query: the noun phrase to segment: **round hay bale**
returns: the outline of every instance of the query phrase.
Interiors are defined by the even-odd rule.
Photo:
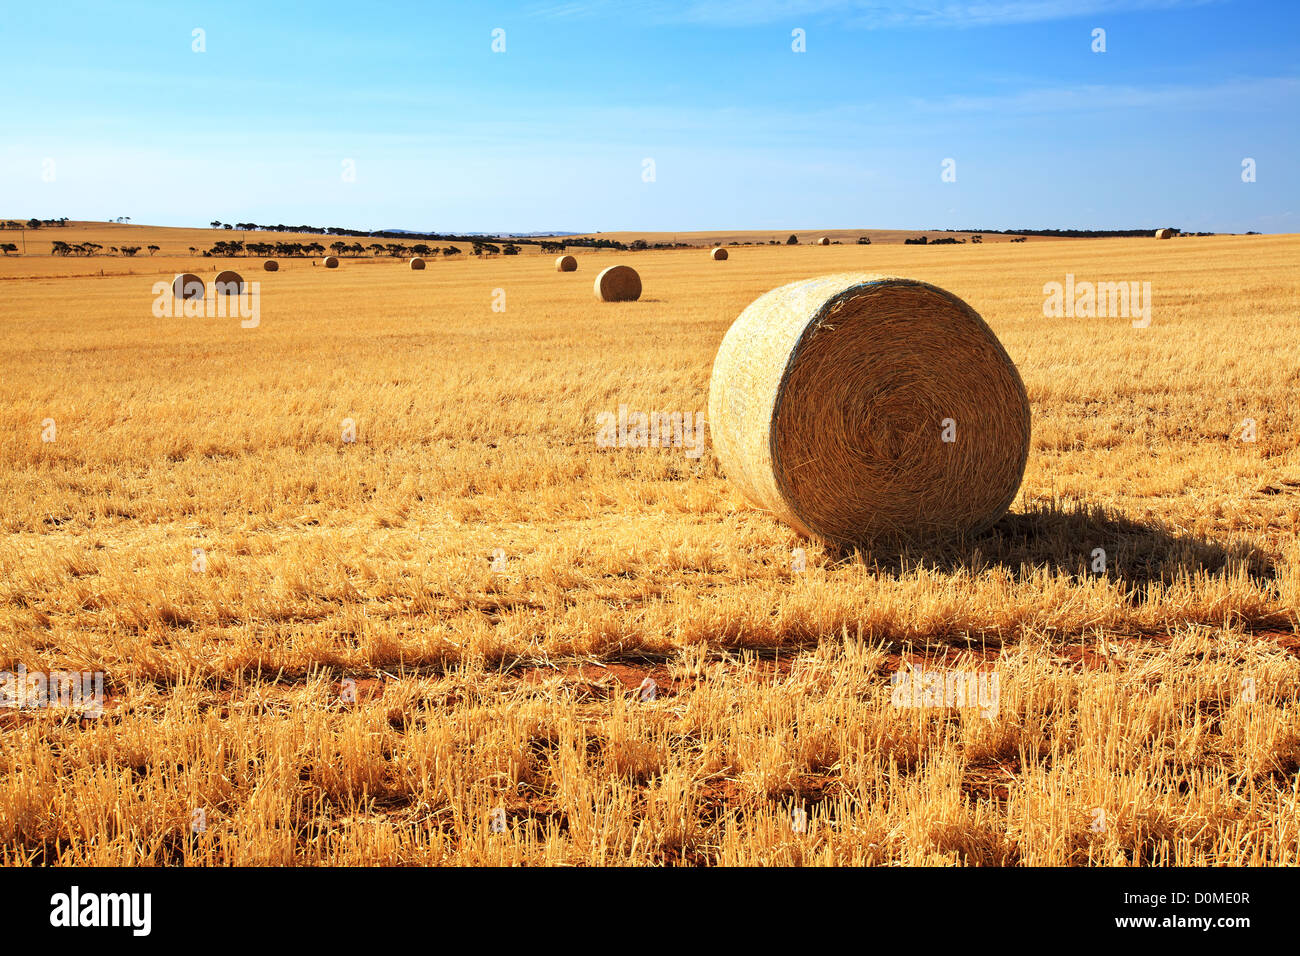
[[[266,272],[276,272],[279,268],[278,262],[272,259],[264,260],[263,267]]]
[[[634,301],[638,299],[642,291],[641,279],[635,270],[625,265],[615,265],[607,268],[598,275],[594,284],[594,290],[597,297],[604,301]]]
[[[413,270],[424,270],[426,267],[426,262],[422,257],[416,256],[409,259],[409,267]]]
[[[217,295],[242,295],[245,291],[245,283],[243,277],[238,273],[232,270],[226,270],[219,273],[214,280],[214,290]]]
[[[562,255],[555,260],[555,267],[557,272],[569,272],[576,271],[578,264],[576,258],[571,255]]]
[[[723,338],[711,375],[708,419],[716,454],[725,472],[751,502],[804,533],[843,547],[877,541],[926,541],[985,530],[1008,509],[1022,480],[1029,448],[1030,407],[1019,373],[990,328],[969,305],[942,289],[911,279],[867,274],[836,274],[792,283],[765,293],[744,310]]]
[[[822,237],[817,240],[817,244],[823,246],[827,246],[831,244],[830,238],[826,237]]]
[[[339,265],[338,257],[330,255],[323,258],[322,265],[327,268],[337,268]]]
[[[711,259],[717,261],[723,261],[729,259],[729,253],[724,247],[714,247],[710,253]]]
[[[1155,239],[1168,239],[1173,237],[1175,231],[1171,228],[1160,228],[1155,231]]]
[[[203,299],[205,295],[204,283],[201,277],[195,274],[186,272],[175,276],[172,286],[172,293],[175,298],[183,300],[190,300]]]

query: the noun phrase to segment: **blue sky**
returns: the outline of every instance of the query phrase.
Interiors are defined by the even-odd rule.
[[[938,228],[1108,228],[1170,224],[1191,231],[1300,232],[1300,4],[1291,0],[907,0],[722,0],[710,3],[527,0],[517,3],[86,3],[10,3],[0,33],[7,88],[0,109],[0,215],[108,219],[181,226],[223,221],[472,231],[769,229],[825,227]],[[1094,28],[1106,30],[1106,53],[1092,52]],[[1241,163],[1255,159],[1256,182],[1242,183]],[[806,31],[806,53],[792,51],[794,29]],[[941,181],[944,159],[955,160],[956,182]],[[192,51],[194,29],[205,30],[206,53]],[[491,50],[496,28],[505,30],[505,53]],[[654,181],[644,181],[644,160],[654,160]]]

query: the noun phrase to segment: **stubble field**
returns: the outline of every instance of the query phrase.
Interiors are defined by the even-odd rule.
[[[345,260],[336,272],[296,259],[265,275],[258,260],[193,259],[166,245],[156,259],[0,259],[0,669],[104,671],[104,715],[86,718],[67,708],[0,709],[0,862],[8,864],[1300,864],[1300,237],[1059,240],[948,246],[734,247],[725,263],[700,250],[577,254],[579,272],[557,275],[547,255],[436,262],[414,273],[400,260]],[[760,293],[794,279],[847,270],[911,275],[957,293],[985,317],[1019,367],[1033,407],[1033,440],[1024,485],[1011,513],[978,539],[898,553],[835,554],[745,505],[708,450],[597,447],[598,416],[609,411],[704,412],[713,356],[730,322]],[[260,283],[260,325],[241,329],[238,318],[154,318],[152,284],[186,268],[210,277],[230,265]],[[1153,319],[1044,317],[1043,284],[1081,280],[1151,282]],[[897,706],[891,675],[911,669],[997,675],[996,707]],[[618,261],[636,266],[646,287],[639,303],[601,304],[591,294],[596,272]]]

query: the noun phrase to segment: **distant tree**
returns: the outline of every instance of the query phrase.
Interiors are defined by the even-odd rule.
[[[447,256],[456,255],[461,254],[462,250],[454,246],[448,246],[443,249],[443,254]]]
[[[215,221],[210,222],[210,227],[214,229],[218,229],[222,227],[222,222],[218,220],[213,220]]]
[[[129,247],[125,246],[121,248],[121,252],[128,257],[134,257],[140,250],[140,246],[133,246]]]
[[[147,248],[151,256],[160,250],[160,246],[151,244]]]
[[[512,242],[505,244],[502,250],[503,254],[508,255],[517,255],[520,251],[520,247]]]
[[[795,245],[799,244],[799,240],[795,234],[791,234],[785,243],[788,245]]]
[[[33,218],[27,222],[27,228],[36,229],[40,228],[41,224],[40,220]]]
[[[224,223],[222,228],[226,230],[232,230],[232,225],[228,223]]]
[[[189,253],[192,255],[197,255],[199,251],[196,247],[189,247]]]
[[[13,243],[4,243],[0,245],[0,249],[6,256],[13,252],[17,252],[17,245]]]
[[[862,236],[857,240],[857,244],[871,244],[871,238],[868,236]]]

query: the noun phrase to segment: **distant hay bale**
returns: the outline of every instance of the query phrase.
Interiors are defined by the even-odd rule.
[[[571,255],[562,255],[555,260],[555,267],[557,272],[567,272],[576,271],[578,266],[576,258]]]
[[[711,259],[718,261],[728,260],[729,256],[728,251],[722,247],[714,247],[710,253]]]
[[[842,547],[877,542],[930,541],[984,530],[1011,505],[1023,476],[1030,440],[1030,407],[1019,373],[990,328],[969,305],[942,289],[912,279],[866,274],[837,274],[795,282],[765,293],[744,310],[723,338],[711,375],[708,419],[716,453],[723,470],[752,503],[800,531]]]
[[[826,246],[830,245],[832,243],[828,237],[822,237],[817,240],[817,245]]]
[[[638,299],[642,291],[641,279],[635,270],[625,265],[615,265],[607,268],[598,275],[594,284],[594,290],[597,297],[604,301],[634,301]]]
[[[182,273],[175,276],[172,286],[173,297],[183,300],[203,299],[205,295],[204,283],[201,277],[192,273]]]
[[[242,295],[245,291],[245,283],[243,277],[238,273],[232,270],[226,270],[219,273],[214,280],[214,290],[217,295]]]
[[[1173,237],[1175,233],[1175,230],[1171,228],[1160,228],[1155,231],[1155,239],[1168,239]]]
[[[422,257],[416,256],[409,259],[409,267],[413,270],[424,270],[426,267],[426,262]]]
[[[263,267],[266,272],[273,272],[278,271],[279,267],[278,262],[272,259],[264,260]]]
[[[322,261],[322,265],[327,268],[337,268],[339,265],[339,259],[335,256],[325,256]]]

